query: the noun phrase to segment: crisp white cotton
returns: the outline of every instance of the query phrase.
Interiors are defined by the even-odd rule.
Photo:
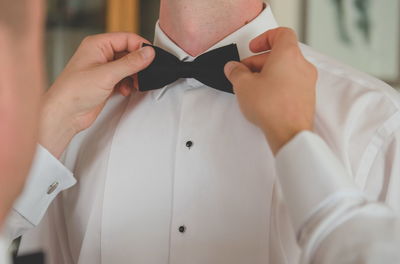
[[[22,246],[37,244],[47,249],[49,263],[65,264],[76,263],[169,263],[252,264],[299,263],[302,254],[295,234],[310,226],[308,222],[313,216],[318,215],[315,227],[324,222],[325,212],[341,206],[334,203],[342,200],[330,195],[329,185],[323,186],[308,180],[312,176],[298,172],[296,181],[285,180],[285,186],[281,189],[276,173],[275,160],[261,131],[246,120],[242,115],[234,95],[214,90],[191,78],[175,82],[162,89],[145,93],[134,93],[129,99],[117,95],[110,100],[94,125],[74,138],[64,156],[63,162],[65,168],[48,153],[38,157],[34,164],[43,171],[33,171],[30,177],[33,183],[38,176],[50,179],[55,176],[68,179],[71,172],[78,181],[77,185],[59,194],[49,209],[44,221],[23,239]],[[288,152],[301,163],[329,172],[345,172],[351,185],[357,186],[369,200],[380,200],[395,211],[400,212],[400,164],[399,145],[400,109],[397,93],[382,82],[340,64],[302,45],[302,51],[309,60],[317,66],[319,73],[315,127],[315,134],[322,138],[343,167],[330,171],[317,165],[330,165],[329,159],[322,163],[314,162],[307,149],[311,141],[300,135],[295,150]],[[278,27],[268,6],[256,19],[216,44],[211,49],[233,43],[237,43],[241,59],[253,55],[249,49],[249,41],[269,29]],[[194,60],[169,39],[157,24],[155,43],[181,59]],[[283,190],[292,190],[296,194],[298,189],[307,191],[297,199],[311,202],[297,211],[285,199]],[[44,205],[36,211],[26,207],[17,212],[21,219],[39,219]],[[39,184],[37,188],[28,184],[26,195],[35,190],[41,195],[48,186]],[[327,229],[322,229],[315,242],[330,235]],[[312,245],[306,249],[316,253],[318,243],[306,243],[301,245]],[[318,203],[311,198],[321,198],[328,195],[327,202]],[[181,225],[186,227],[185,233],[178,232]],[[189,149],[185,143],[190,140],[194,145]],[[343,186],[337,183],[334,193]],[[21,200],[30,200],[30,196],[23,196]],[[52,167],[47,170],[43,164]]]

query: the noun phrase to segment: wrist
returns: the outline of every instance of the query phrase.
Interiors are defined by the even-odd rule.
[[[301,132],[306,131],[311,131],[312,129],[313,128],[307,126],[279,127],[274,128],[270,126],[266,128],[265,127],[262,129],[267,140],[274,155],[276,155],[280,150],[282,148]]]
[[[72,139],[78,132],[75,127],[73,121],[73,117],[69,115],[69,111],[61,104],[53,101],[45,95],[43,106],[41,111],[39,133],[39,143],[45,148],[53,155],[57,158],[60,158],[62,154]]]

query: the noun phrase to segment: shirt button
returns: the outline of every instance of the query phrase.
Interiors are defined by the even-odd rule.
[[[193,145],[193,142],[191,141],[187,141],[186,143],[186,147],[190,149]]]
[[[59,185],[59,182],[55,182],[53,183],[48,187],[47,194],[51,194],[56,190]]]
[[[187,228],[183,225],[181,226],[180,226],[178,230],[179,230],[180,233],[185,233],[186,229]]]

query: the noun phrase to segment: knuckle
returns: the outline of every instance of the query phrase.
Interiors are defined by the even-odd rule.
[[[81,43],[81,47],[90,46],[96,43],[96,41],[99,37],[98,33],[97,35],[91,35],[87,36],[83,39]]]
[[[95,34],[87,36],[82,40],[82,44],[88,44],[95,43],[103,38],[107,35],[111,33],[104,33],[102,34]]]
[[[278,30],[278,32],[280,35],[293,36],[293,35],[297,37],[297,33],[291,28],[287,27],[280,27]]]
[[[93,42],[94,36],[92,35],[88,36],[87,36],[82,40],[82,44],[85,44]]]
[[[137,68],[141,67],[143,64],[143,60],[141,56],[136,52],[135,53],[129,54],[123,57],[125,63],[132,67]]]
[[[238,66],[231,70],[230,75],[231,79],[235,80],[236,81],[240,80],[243,76],[243,70],[239,67]]]
[[[298,34],[291,28],[287,27],[285,27],[284,30],[285,30],[285,34],[296,35]]]
[[[234,76],[233,79],[236,85],[240,85],[239,86],[247,84],[249,81],[250,83],[251,75],[251,74],[247,72],[246,72],[242,69],[237,69],[237,71]]]
[[[290,29],[286,27],[280,27],[276,29],[276,33],[280,35],[282,35],[287,34]]]
[[[295,58],[302,57],[301,54],[301,53],[297,45],[293,43],[292,44],[288,44],[284,52],[284,55],[291,58]]]

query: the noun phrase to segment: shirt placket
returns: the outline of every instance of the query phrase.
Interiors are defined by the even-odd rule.
[[[188,251],[188,242],[193,236],[195,227],[200,221],[192,219],[192,213],[195,208],[192,208],[192,202],[196,197],[196,183],[200,174],[198,165],[196,167],[196,159],[198,159],[200,154],[197,145],[201,138],[201,134],[196,132],[200,126],[196,117],[202,112],[200,111],[193,111],[194,100],[196,99],[193,89],[189,89],[184,92],[182,99],[181,115],[176,150],[175,168],[174,172],[171,223],[170,252],[169,263],[173,264],[186,263],[190,262]],[[193,259],[191,261],[196,262]]]

